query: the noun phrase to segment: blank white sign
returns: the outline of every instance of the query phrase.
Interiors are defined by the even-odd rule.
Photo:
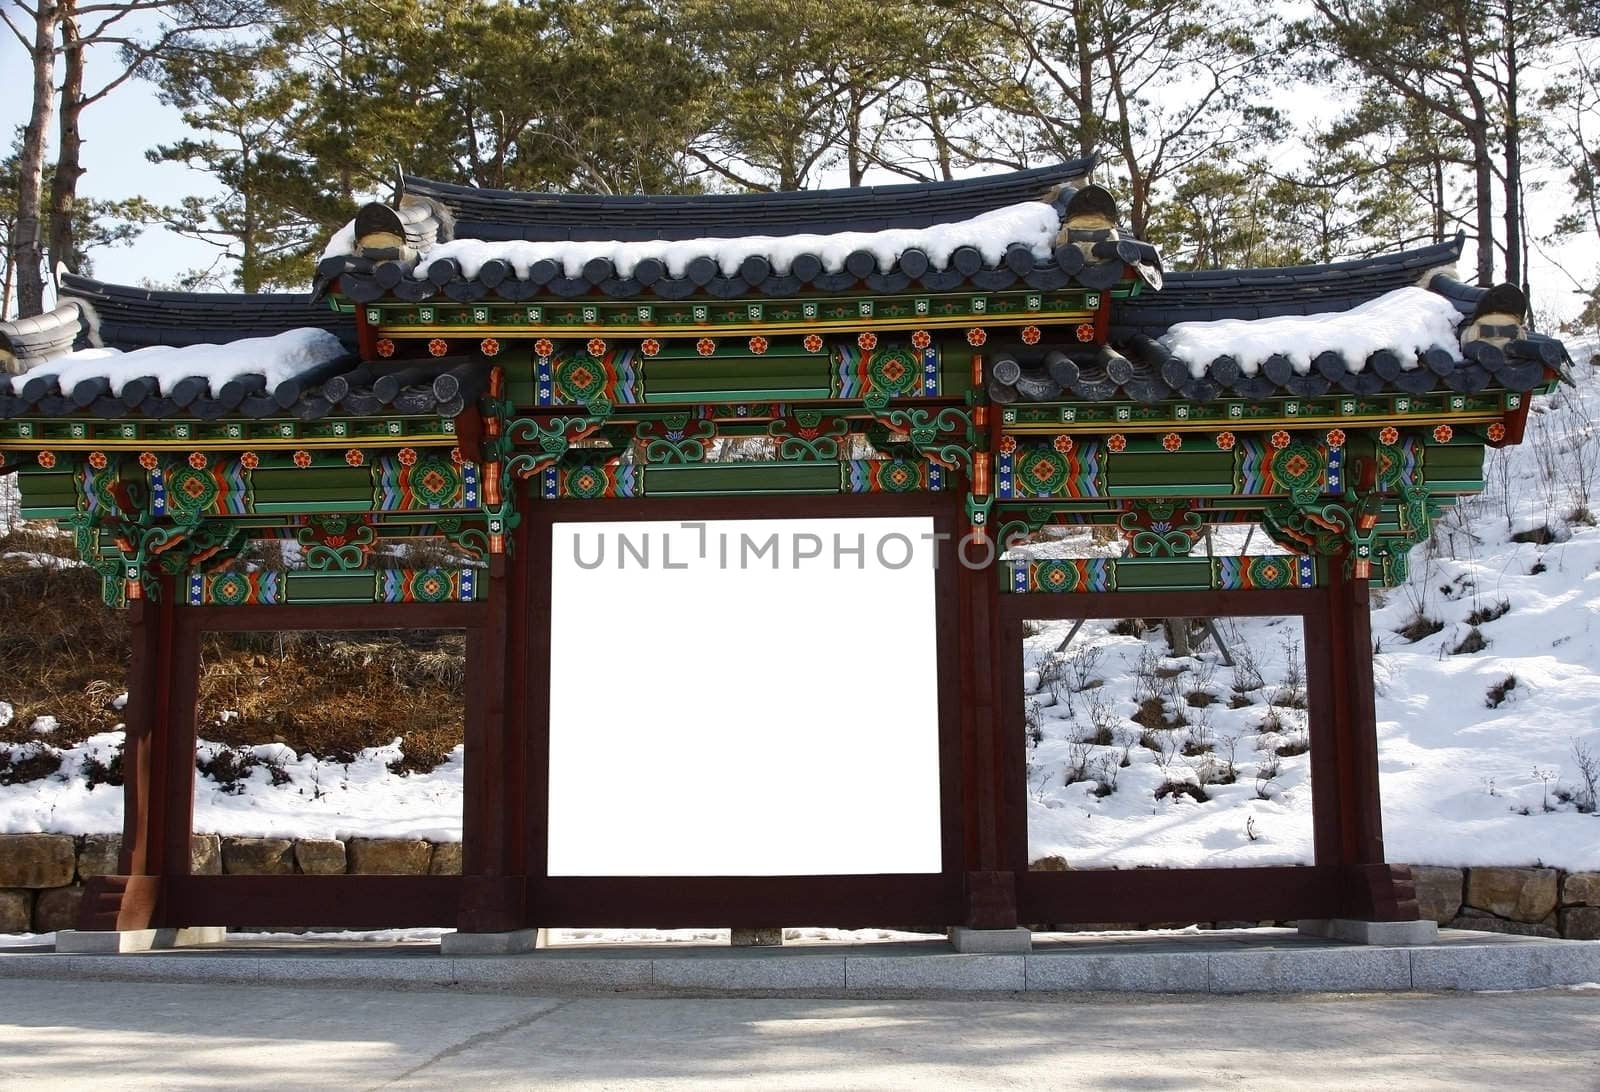
[[[560,876],[647,876],[932,873],[941,870],[933,520],[918,518],[556,524],[553,532],[548,872]]]

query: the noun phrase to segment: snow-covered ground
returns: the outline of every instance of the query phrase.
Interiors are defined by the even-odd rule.
[[[1408,584],[1376,595],[1373,619],[1386,847],[1389,860],[1438,865],[1541,864],[1571,869],[1600,869],[1600,827],[1582,752],[1600,773],[1600,534],[1591,511],[1600,510],[1600,381],[1587,364],[1595,344],[1572,343],[1579,388],[1535,401],[1524,445],[1488,454],[1487,490],[1443,519],[1434,540],[1414,550]],[[1064,655],[1056,652],[1071,623],[1046,623],[1026,643],[1026,681],[1037,743],[1030,749],[1030,846],[1032,857],[1061,856],[1074,867],[1239,865],[1311,862],[1310,754],[1293,754],[1304,741],[1304,713],[1288,701],[1295,687],[1288,661],[1299,658],[1303,640],[1295,620],[1261,619],[1233,622],[1231,645],[1253,650],[1261,683],[1223,665],[1209,642],[1188,660],[1171,659],[1164,635],[1118,636],[1108,623],[1087,622]],[[1144,734],[1129,717],[1153,690],[1164,695],[1167,716],[1181,708],[1190,725]],[[1201,785],[1207,802],[1185,795],[1154,796],[1165,782]],[[1084,555],[1096,548],[1059,542],[1029,552]],[[1420,616],[1438,630],[1413,641],[1402,635]],[[1199,690],[1220,699],[1201,709],[1184,697]],[[1515,678],[1497,705],[1490,692]],[[1274,732],[1262,730],[1269,717],[1283,722]],[[1258,533],[1249,552],[1264,548]]]
[[[1524,445],[1489,455],[1487,491],[1443,520],[1435,540],[1413,551],[1410,583],[1382,594],[1373,615],[1386,841],[1390,860],[1451,865],[1540,863],[1572,869],[1600,869],[1600,816],[1580,812],[1586,790],[1578,751],[1600,757],[1600,532],[1590,512],[1600,510],[1600,379],[1586,363],[1596,344],[1572,343],[1579,388],[1536,401]],[[1117,635],[1108,624],[1087,623],[1062,658],[1052,656],[1069,626],[1050,622],[1028,639],[1026,651],[1038,743],[1030,748],[1029,814],[1033,857],[1060,855],[1074,867],[1238,865],[1311,860],[1309,757],[1294,670],[1303,643],[1297,622],[1265,619],[1223,626],[1229,645],[1255,659],[1255,668],[1222,666],[1209,642],[1187,661],[1172,659],[1162,634]],[[462,792],[461,751],[429,774],[392,773],[394,746],[369,749],[347,764],[299,756],[275,745],[254,749],[259,761],[236,793],[202,776],[196,802],[195,828],[227,834],[459,837]],[[91,757],[108,758],[120,735],[109,732],[64,751],[61,772],[46,780],[0,787],[0,832],[119,830],[121,789],[87,786],[82,774]],[[1146,732],[1130,716],[1152,695],[1168,716],[1182,709],[1186,725]],[[1082,552],[1082,541],[1034,546],[1040,554]],[[1156,799],[1162,785],[1201,787],[1204,803],[1189,790]],[[1257,532],[1250,553],[1275,549]],[[1490,692],[1515,678],[1497,706]],[[895,793],[895,771],[885,772],[884,792]],[[1239,547],[1237,531],[1217,547]]]

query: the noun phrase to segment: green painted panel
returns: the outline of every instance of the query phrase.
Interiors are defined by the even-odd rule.
[[[645,469],[645,494],[652,497],[753,493],[827,494],[840,492],[841,473],[838,462],[814,463],[761,463],[679,466],[650,466]]]
[[[291,603],[371,602],[375,599],[377,586],[375,573],[370,571],[353,573],[293,571],[286,573],[285,594],[286,600]]]
[[[645,403],[678,404],[706,401],[724,402],[737,401],[781,401],[801,399],[823,399],[831,396],[831,388],[825,387],[759,388],[701,389],[659,393],[653,389],[645,394]]]
[[[1124,558],[1117,561],[1115,571],[1118,590],[1170,589],[1210,589],[1212,585],[1211,562],[1207,559],[1150,559]]]

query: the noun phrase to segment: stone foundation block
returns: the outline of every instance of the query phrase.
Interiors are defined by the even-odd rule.
[[[958,926],[949,928],[947,933],[950,944],[957,952],[966,953],[1005,954],[1030,952],[1032,948],[1032,934],[1028,929],[1020,927],[1008,929],[980,929]]]
[[[223,872],[230,875],[292,875],[294,871],[294,841],[284,838],[240,837],[227,837],[222,840],[222,860]]]
[[[294,859],[301,873],[311,875],[341,875],[346,872],[347,856],[345,843],[339,840],[303,839],[296,842],[294,848]]]
[[[1421,917],[1439,924],[1447,924],[1459,914],[1463,901],[1465,877],[1463,869],[1429,866],[1410,866]]]
[[[92,834],[85,836],[77,854],[77,877],[81,881],[93,876],[119,874],[118,863],[122,836],[114,834]]]
[[[221,875],[223,871],[220,836],[213,834],[196,834],[191,836],[191,875]]]
[[[1600,907],[1600,872],[1578,872],[1568,874],[1562,888],[1561,902],[1566,905],[1577,905],[1593,907]]]
[[[429,871],[433,847],[426,841],[418,839],[387,839],[353,838],[346,843],[350,873],[366,875],[426,875]]]
[[[23,889],[0,890],[0,934],[32,932],[32,920],[34,897],[34,891]]]
[[[1544,868],[1469,868],[1466,882],[1465,905],[1511,920],[1532,923],[1542,922],[1556,909],[1558,898],[1556,870]]]
[[[51,834],[0,835],[0,888],[46,888],[61,887],[71,883],[75,874],[77,853],[75,841],[71,836]]]
[[[548,942],[547,931],[542,929],[525,929],[494,933],[470,933],[456,932],[444,934],[441,938],[441,954],[447,956],[487,956],[523,953],[546,947]]]
[[[219,927],[198,927],[198,928],[97,931],[64,930],[57,933],[55,950],[59,954],[119,954],[143,952],[158,949],[204,944],[223,943],[227,932]]]
[[[75,929],[84,891],[83,886],[71,886],[50,889],[39,892],[34,909],[34,931],[41,933]]]
[[[429,875],[462,875],[462,845],[458,842],[442,842],[433,844],[429,867]]]
[[[1584,906],[1564,909],[1560,912],[1561,935],[1567,939],[1580,940],[1600,940],[1600,906]]]
[[[783,942],[783,930],[779,928],[732,928],[730,932],[730,947],[741,947],[781,946]]]
[[[1451,928],[1555,939],[1560,936],[1557,926],[1557,918],[1553,913],[1540,923],[1514,921],[1475,911],[1469,907],[1464,907],[1462,913],[1449,924]]]
[[[1376,922],[1352,919],[1304,919],[1298,922],[1298,931],[1303,935],[1342,941],[1355,944],[1386,946],[1410,946],[1436,943],[1439,937],[1438,924],[1433,921]]]

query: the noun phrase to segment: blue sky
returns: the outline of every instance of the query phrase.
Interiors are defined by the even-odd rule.
[[[173,203],[190,194],[212,195],[217,189],[206,175],[177,164],[151,164],[144,155],[150,147],[182,137],[187,131],[176,111],[159,103],[151,85],[134,79],[88,111],[84,123],[86,173],[80,188],[86,196],[110,199],[141,195],[160,203]],[[130,247],[104,249],[95,254],[95,275],[108,281],[137,284],[147,279],[163,283],[191,268],[209,265],[217,253],[211,246],[152,227]],[[1600,241],[1591,236],[1569,243],[1545,255],[1535,251],[1530,264],[1537,308],[1560,317],[1570,316],[1578,307],[1573,280],[1559,268],[1590,279],[1600,264]],[[8,133],[26,122],[27,59],[23,51],[9,33],[0,33],[0,70],[13,94],[0,97],[0,122]],[[1567,203],[1566,190],[1552,179],[1545,179],[1550,185],[1544,192],[1529,195],[1536,234],[1550,223]],[[1328,112],[1340,107],[1335,95],[1287,95],[1285,104],[1293,114],[1302,114],[1313,102]],[[113,58],[90,53],[89,85],[92,89],[117,70]],[[1473,268],[1470,250],[1461,263],[1464,271]],[[842,185],[843,179],[827,178],[823,184]]]

